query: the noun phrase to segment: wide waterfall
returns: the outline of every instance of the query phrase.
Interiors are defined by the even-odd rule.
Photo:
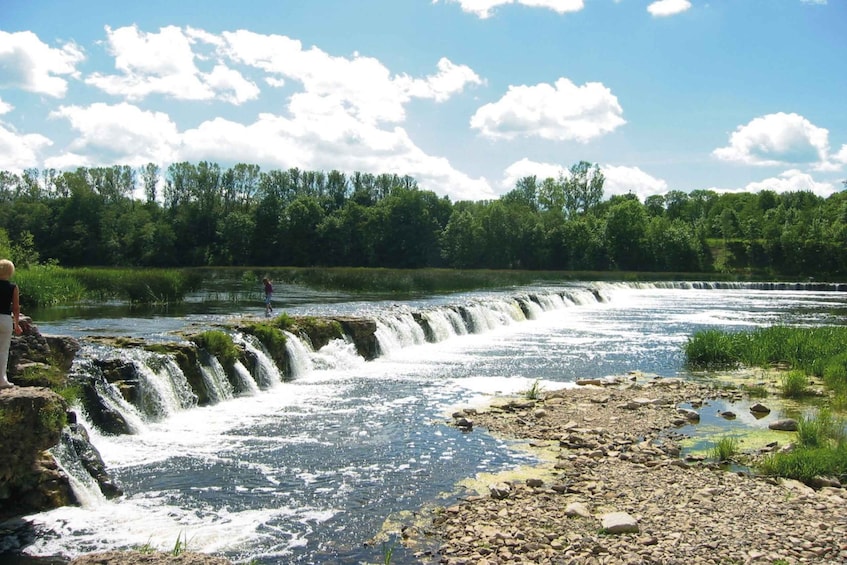
[[[536,384],[545,390],[571,386],[580,378],[598,378],[638,371],[664,377],[688,377],[681,349],[692,332],[705,328],[752,328],[777,323],[842,324],[847,297],[837,285],[782,289],[771,285],[611,282],[532,286],[500,291],[459,293],[382,302],[291,289],[292,303],[284,304],[285,287],[278,288],[279,308],[292,316],[369,319],[379,356],[369,361],[362,354],[362,336],[347,332],[320,342],[294,330],[285,334],[285,348],[270,348],[229,321],[230,317],[264,319],[261,303],[248,311],[165,320],[176,338],[159,329],[136,336],[158,347],[124,348],[89,343],[87,335],[97,328],[97,320],[44,323],[42,332],[80,336],[83,345],[73,369],[74,378],[90,383],[100,402],[77,410],[123,495],[104,504],[67,449],[53,450],[68,475],[74,475],[74,491],[82,504],[27,517],[39,535],[24,546],[26,555],[70,558],[89,551],[145,546],[169,550],[179,535],[189,539],[189,549],[222,555],[240,564],[382,562],[382,541],[394,548],[392,564],[419,562],[398,540],[405,519],[429,505],[443,505],[464,492],[456,485],[464,479],[533,461],[532,457],[478,428],[468,433],[443,424],[457,407],[484,405],[497,395],[521,394]],[[236,360],[219,359],[182,339],[197,328],[227,331],[240,353]],[[122,415],[125,431],[104,431],[89,409]],[[110,332],[122,321],[112,319],[102,325]],[[135,325],[128,319],[124,333],[131,334]]]

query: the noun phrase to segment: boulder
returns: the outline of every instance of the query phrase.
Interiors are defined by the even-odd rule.
[[[779,431],[797,431],[798,427],[798,422],[793,419],[788,418],[784,419],[778,420],[768,425],[769,429]]]
[[[639,528],[637,520],[625,512],[613,512],[605,514],[600,517],[601,525],[604,532],[610,534],[639,533]]]
[[[54,458],[47,450],[59,443],[62,431],[68,419],[68,406],[64,399],[47,388],[18,386],[0,391],[0,453],[0,519],[37,512],[76,503],[68,478],[59,468]]]

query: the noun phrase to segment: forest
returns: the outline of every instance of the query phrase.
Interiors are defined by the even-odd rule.
[[[10,256],[20,266],[50,263],[68,267],[93,266],[138,267],[281,266],[496,269],[702,273],[735,273],[749,276],[843,278],[847,275],[847,190],[823,199],[810,192],[719,193],[711,190],[671,191],[641,201],[633,194],[604,197],[604,178],[599,166],[581,160],[555,178],[522,177],[511,191],[492,201],[454,201],[419,187],[415,178],[401,175],[290,170],[261,170],[258,165],[240,163],[228,168],[207,161],[174,163],[164,170],[152,163],[139,168],[121,165],[64,171],[28,169],[19,174],[0,170],[0,255]]]

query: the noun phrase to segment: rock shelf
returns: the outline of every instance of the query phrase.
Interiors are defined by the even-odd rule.
[[[547,461],[535,467],[529,478],[495,480],[485,492],[465,498],[458,504],[438,510],[432,523],[416,533],[405,531],[407,545],[414,547],[418,533],[439,545],[437,551],[418,555],[450,565],[533,563],[577,564],[658,563],[664,564],[731,563],[748,564],[847,563],[847,490],[831,486],[815,490],[799,482],[726,471],[705,462],[692,464],[681,459],[675,428],[688,422],[690,417],[677,409],[683,401],[697,407],[704,399],[734,394],[702,385],[674,379],[655,379],[637,384],[633,381],[611,386],[585,386],[542,394],[536,401],[520,399],[496,403],[485,410],[466,409],[452,416],[469,433],[479,433],[478,427],[504,437],[526,439],[533,449],[547,453]],[[794,437],[787,431],[785,444]]]

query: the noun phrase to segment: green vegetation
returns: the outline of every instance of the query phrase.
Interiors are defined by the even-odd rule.
[[[842,406],[847,390],[847,328],[841,327],[807,328],[776,326],[752,331],[731,333],[705,329],[691,337],[685,347],[688,363],[695,367],[713,368],[719,366],[775,366],[786,370],[781,376],[782,395],[793,398],[800,398],[808,394],[810,377],[822,378],[831,392],[830,407]],[[792,478],[809,483],[818,477],[834,477],[842,481],[847,481],[847,436],[843,420],[834,418],[829,408],[821,408],[814,417],[801,417],[798,423],[797,447],[791,451],[772,454],[756,465],[762,474]]]
[[[205,350],[212,355],[217,358],[224,367],[232,367],[238,359],[240,355],[240,350],[234,343],[230,335],[222,331],[216,330],[208,330],[192,337],[191,340],[200,348]]]
[[[719,439],[712,449],[712,457],[720,462],[724,462],[732,460],[738,453],[739,449],[739,442],[737,438],[731,436],[727,436]]]
[[[798,429],[798,445],[793,451],[771,454],[758,465],[759,472],[768,475],[792,478],[808,484],[818,477],[833,477],[843,481],[847,480],[847,440],[844,429],[844,422],[833,418],[828,411],[824,410],[811,418],[801,418]]]
[[[169,303],[181,301],[186,293],[197,288],[201,279],[200,273],[174,269],[69,269],[47,264],[16,270],[15,281],[21,286],[21,307],[48,306],[93,301],[122,300],[131,303]]]
[[[799,370],[791,370],[781,374],[780,376],[782,395],[788,398],[801,398],[809,394],[809,380],[805,373]]]
[[[400,175],[290,170],[261,171],[258,165],[241,163],[228,168],[205,161],[173,163],[163,172],[154,162],[137,169],[124,165],[57,170],[0,171],[0,248],[23,268],[54,261],[66,267],[98,266],[159,268],[225,266],[360,267],[416,270],[428,268],[552,271],[632,271],[672,273],[722,273],[732,276],[844,278],[847,274],[847,256],[844,252],[846,194],[842,191],[824,199],[809,192],[718,193],[710,190],[674,191],[640,200],[632,194],[604,197],[604,177],[598,166],[581,160],[555,178],[523,177],[506,195],[488,201],[452,201],[420,188],[414,178]],[[343,271],[329,274],[303,273],[335,288],[366,288],[383,282],[392,291],[414,288],[426,289],[426,281],[383,280],[364,272]],[[126,300],[171,301],[170,286],[140,283],[126,288]],[[464,289],[475,282],[457,279],[449,284]],[[143,189],[145,202],[132,198]]]
[[[540,383],[539,380],[535,380],[531,386],[524,393],[525,398],[529,400],[536,400],[540,399],[543,392],[543,387]]]
[[[808,377],[820,377],[837,398],[847,393],[847,340],[847,327],[824,327],[810,328],[775,326],[746,332],[729,332],[713,329],[699,331],[689,338],[684,347],[687,363],[693,368],[708,368],[735,367],[740,365],[765,367],[776,366],[791,369],[783,382],[783,392],[790,395],[803,394],[808,388]]]
[[[177,539],[173,548],[170,553],[173,557],[177,557],[188,551],[188,541],[187,534],[180,534]]]
[[[279,366],[283,366],[284,361],[287,357],[285,345],[286,345],[287,338],[283,331],[290,329],[294,324],[294,320],[288,315],[284,313],[270,320],[249,323],[239,328],[247,333],[253,335],[264,345],[271,357]]]

